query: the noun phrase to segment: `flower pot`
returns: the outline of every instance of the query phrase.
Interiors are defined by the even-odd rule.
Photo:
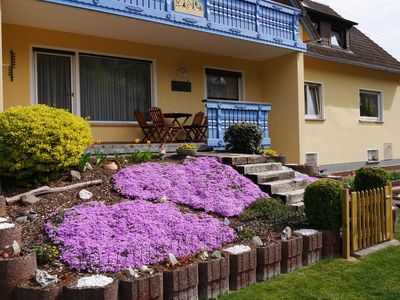
[[[55,284],[44,287],[37,285],[33,285],[29,282],[24,281],[19,284],[14,290],[15,298],[17,300],[23,300],[27,299],[32,300],[63,300],[63,288],[62,283]]]
[[[156,300],[163,299],[163,273],[156,273],[150,275],[138,277],[137,279],[129,278],[123,275],[119,281],[119,298],[122,299],[140,300],[145,299],[149,299]]]
[[[281,273],[287,273],[302,268],[303,240],[303,236],[293,236],[285,241],[281,241],[281,249],[282,253],[281,262]]]
[[[278,240],[278,242],[271,242],[264,246],[257,247],[257,274],[256,278],[258,282],[267,280],[280,275],[281,271],[281,244]]]
[[[256,282],[257,251],[256,248],[253,248],[249,251],[237,254],[229,254],[230,262],[230,269],[229,288],[231,291],[240,289],[251,285]]]
[[[198,299],[198,265],[199,264],[195,263],[173,269],[164,268],[163,273],[163,280],[164,298],[165,300],[180,299]]]
[[[198,291],[200,300],[204,300],[217,298],[221,295],[229,291],[229,277],[230,271],[229,258],[226,254],[220,258],[203,261],[198,263],[199,269],[199,278]]]
[[[196,155],[197,151],[197,149],[176,149],[177,154],[179,157],[194,156]]]
[[[101,287],[92,287],[78,288],[75,283],[64,286],[64,300],[75,300],[79,299],[94,300],[118,300],[118,280],[114,280],[113,282],[105,286]]]
[[[21,244],[21,226],[18,224],[14,224],[14,227],[0,229],[0,250],[1,250],[5,247],[12,244],[14,240]]]
[[[278,162],[282,164],[282,165],[286,165],[287,163],[287,157],[284,155],[276,155],[274,156],[270,156],[270,159],[276,162]]]
[[[107,161],[103,164],[103,168],[107,170],[114,170],[112,171],[118,170],[118,165],[113,161]]]

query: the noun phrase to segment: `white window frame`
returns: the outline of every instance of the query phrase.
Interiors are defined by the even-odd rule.
[[[212,66],[203,66],[204,89],[204,99],[208,99],[207,88],[207,78],[206,69],[212,69],[216,70],[232,72],[236,72],[241,74],[241,78],[238,81],[238,91],[239,97],[238,102],[242,102],[245,101],[245,72],[241,70],[230,69]],[[228,101],[235,101],[233,100],[225,100]]]
[[[362,122],[383,122],[384,120],[384,94],[382,90],[377,90],[365,88],[360,88],[358,91],[358,96],[359,102],[358,100],[359,106],[358,105],[359,115],[359,120]],[[371,94],[376,95],[378,95],[378,117],[371,117],[361,116],[361,93]]]
[[[318,115],[310,115],[305,111],[304,110],[304,115],[306,120],[322,121],[325,120],[325,108],[324,110],[325,104],[325,91],[324,84],[323,82],[319,82],[307,80],[305,80],[304,83],[304,89],[305,89],[307,84],[320,86],[320,111]],[[304,104],[307,100],[307,99],[303,99],[305,100]],[[306,95],[306,90],[304,94]],[[305,106],[304,109],[306,108]]]
[[[81,116],[80,89],[79,83],[80,79],[79,64],[79,54],[88,54],[135,60],[143,60],[151,62],[151,66],[150,70],[151,74],[151,106],[157,106],[157,87],[156,60],[152,58],[129,56],[112,53],[89,51],[82,49],[57,47],[46,45],[30,44],[30,81],[31,85],[30,89],[31,105],[38,104],[37,95],[37,88],[36,75],[37,71],[36,66],[36,56],[34,48],[39,48],[57,51],[63,51],[72,52],[75,54],[72,58],[71,64],[72,68],[71,72],[73,88],[72,89],[73,93],[72,102],[72,113],[78,116]],[[137,121],[89,121],[89,123],[95,125],[110,125],[108,126],[116,125],[122,126],[138,125]]]

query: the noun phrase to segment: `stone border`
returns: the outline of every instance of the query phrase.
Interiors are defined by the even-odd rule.
[[[23,250],[24,255],[11,258],[5,259],[0,258],[0,283],[1,299],[4,300],[12,299],[16,298],[12,295],[14,289],[20,281],[28,278],[34,274],[37,267],[36,260],[36,253],[32,251]]]
[[[321,231],[319,231],[314,234],[310,235],[303,235],[303,247],[302,262],[303,266],[307,266],[313,264],[317,262],[321,259],[321,251],[323,244],[323,235]]]
[[[281,271],[281,259],[282,255],[281,246],[281,242],[279,241],[277,242],[270,242],[265,246],[261,247],[257,247],[257,266],[256,271],[257,269],[256,276],[257,282],[264,281],[280,275]]]
[[[151,275],[139,277],[138,279],[119,279],[119,299],[142,300],[163,300],[163,273],[159,272]]]
[[[113,282],[103,287],[78,288],[76,286],[76,281],[71,284],[64,286],[64,300],[78,300],[82,299],[87,300],[118,300],[118,280],[114,279]]]
[[[243,253],[237,254],[229,254],[230,260],[230,266],[229,289],[232,290],[238,290],[244,287],[254,284],[256,281],[257,252],[256,248],[252,248],[251,250]]]
[[[303,241],[303,237],[294,235],[287,241],[281,241],[282,252],[281,267],[281,273],[286,273],[297,270],[297,269],[302,268]]]
[[[21,244],[21,233],[22,227],[18,224],[14,224],[15,226],[11,228],[0,229],[0,250],[4,250],[2,249],[7,246],[12,244],[14,240]]]
[[[224,257],[217,259],[213,259],[206,261],[198,263],[199,269],[199,280],[198,289],[199,299],[203,300],[215,298],[229,291],[230,260],[229,255],[224,253]]]
[[[342,254],[342,243],[340,235],[340,230],[322,230],[323,240],[323,245],[321,254],[323,258],[329,258],[339,256],[343,255]]]
[[[60,283],[47,286],[48,287],[32,286],[26,285],[26,282],[21,282],[14,290],[15,300],[27,300],[25,299],[34,300],[63,300],[63,285]]]
[[[198,299],[198,282],[199,278],[198,271],[198,264],[196,263],[191,264],[173,269],[168,269],[164,268],[163,273],[164,300],[177,299]]]

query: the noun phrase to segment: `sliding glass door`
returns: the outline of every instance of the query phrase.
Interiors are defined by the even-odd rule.
[[[35,72],[36,84],[36,101],[40,104],[45,104],[49,106],[66,109],[72,111],[73,88],[72,81],[72,60],[73,56],[65,54],[53,53],[35,52],[36,68]]]

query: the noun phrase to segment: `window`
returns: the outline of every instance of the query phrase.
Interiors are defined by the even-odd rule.
[[[381,121],[383,120],[382,115],[382,96],[381,92],[369,91],[365,90],[361,90],[360,93],[360,118],[361,120],[370,121]]]
[[[346,46],[344,35],[344,31],[339,29],[333,29],[332,27],[331,34],[331,45],[334,47],[338,47],[343,49],[347,47]]]
[[[206,69],[207,98],[207,99],[230,100],[237,101],[241,100],[241,73],[236,72],[226,71],[211,69]]]
[[[81,116],[89,116],[92,121],[134,121],[134,116],[133,111],[138,108],[145,113],[151,106],[151,62],[85,54],[79,54],[80,70],[80,92]]]
[[[322,86],[321,84],[313,83],[305,83],[305,113],[306,119],[322,119],[323,117],[322,94]]]
[[[379,155],[379,150],[377,149],[368,149],[367,152],[367,161],[370,162],[378,162],[380,160]]]

